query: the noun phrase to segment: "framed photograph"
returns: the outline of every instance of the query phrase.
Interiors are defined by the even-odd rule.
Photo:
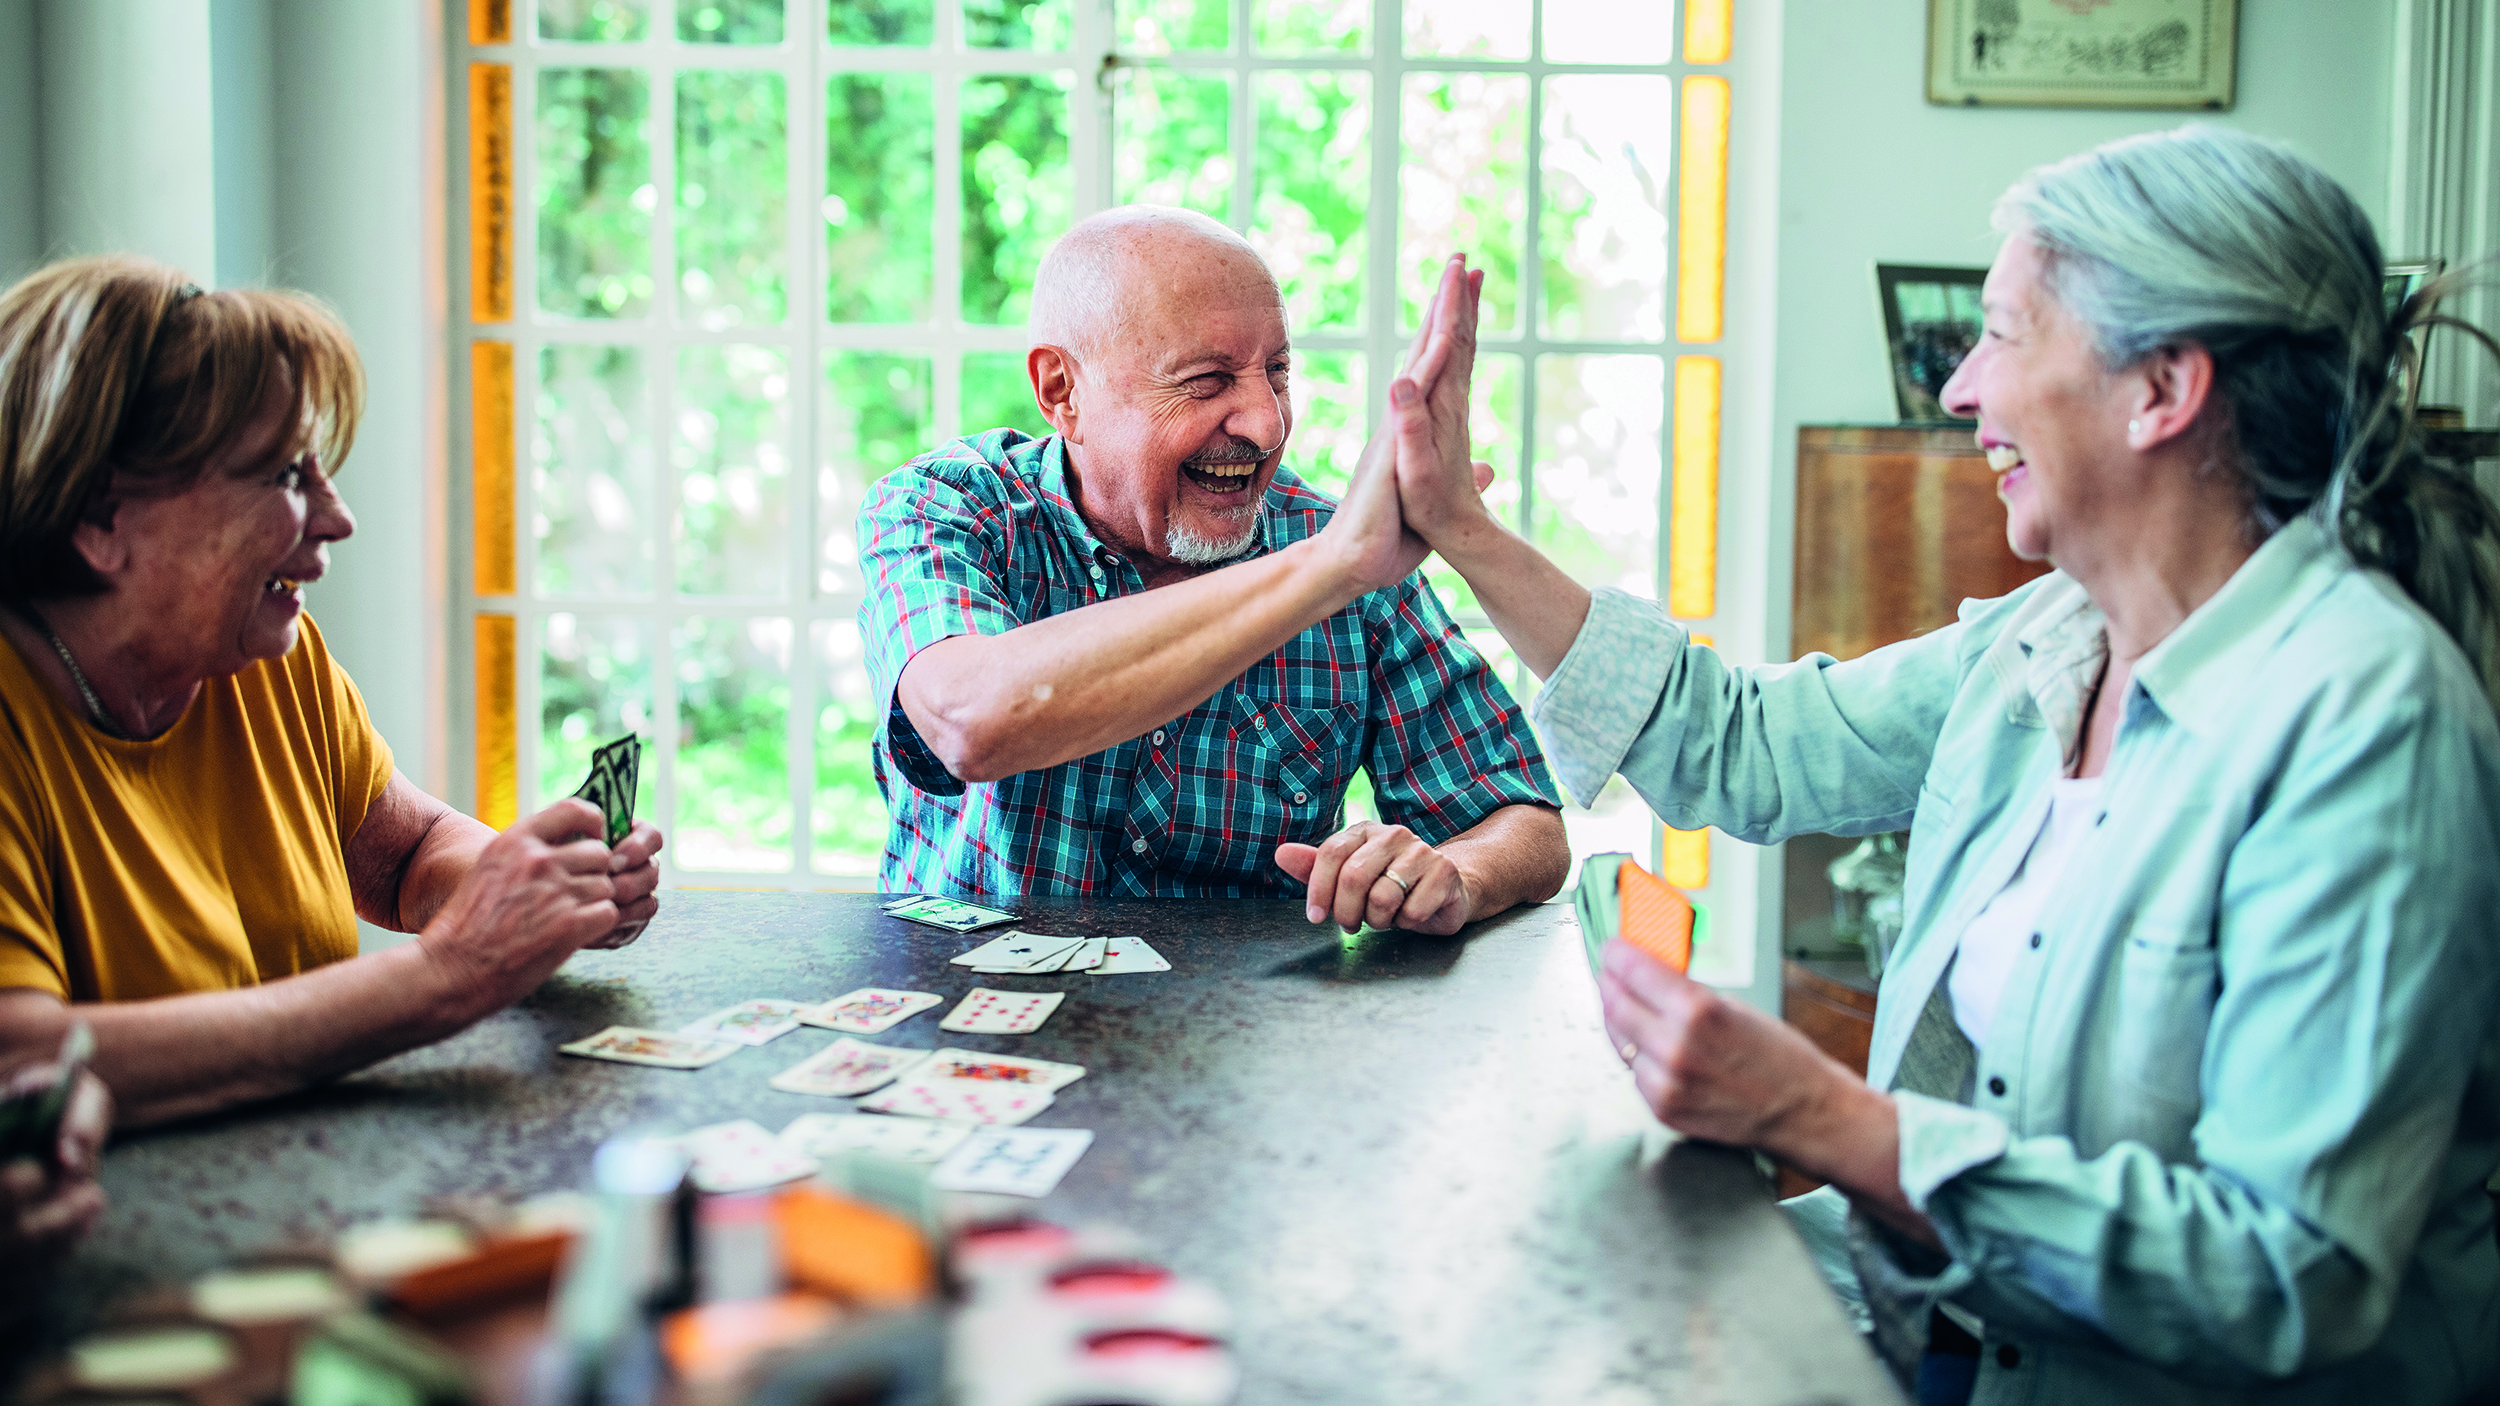
[[[2222,110],[2234,104],[2237,0],[1929,0],[1928,101],[1937,105],[2134,108]]]
[[[1983,325],[1980,297],[1986,268],[1876,264],[1875,269],[1894,393],[1900,418],[1907,423],[1971,424],[1947,413],[1938,401],[1940,391],[1978,339]]]
[[[2424,284],[2437,277],[2444,270],[2444,259],[2426,258],[2389,263],[2384,271],[2384,293],[2386,313],[2392,318],[2405,301]]]

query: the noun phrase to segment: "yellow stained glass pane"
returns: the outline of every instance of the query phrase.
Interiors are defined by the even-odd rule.
[[[512,0],[469,0],[468,12],[469,26],[469,42],[474,45],[502,44],[511,42],[511,16]]]
[[[472,344],[472,450],[473,590],[479,596],[511,595],[516,588],[514,505],[515,430],[514,425],[514,352],[510,342],[480,341]]]
[[[1709,633],[1693,632],[1688,636],[1691,644],[1707,648],[1715,648],[1715,637]]]
[[[512,239],[513,209],[511,69],[507,64],[471,64],[470,69],[470,207],[472,320],[481,324],[509,321],[512,315]]]
[[[1727,207],[1729,129],[1731,90],[1727,79],[1714,76],[1686,77],[1682,86],[1679,157],[1677,337],[1687,343],[1714,342],[1722,336]]]
[[[1685,62],[1695,64],[1712,64],[1726,62],[1731,54],[1733,0],[1686,0],[1684,38]]]
[[[1684,831],[1667,827],[1663,836],[1662,877],[1676,888],[1689,891],[1706,888],[1710,877],[1709,830]]]
[[[476,818],[497,831],[508,827],[517,819],[518,800],[516,622],[512,615],[481,613],[475,617]]]
[[[1678,357],[1675,364],[1670,518],[1669,613],[1682,618],[1705,618],[1715,613],[1717,502],[1721,408],[1721,362],[1716,357],[1693,355]]]

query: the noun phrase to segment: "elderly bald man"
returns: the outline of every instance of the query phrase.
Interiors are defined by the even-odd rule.
[[[1339,507],[1284,466],[1294,416],[1286,319],[1276,282],[1250,245],[1221,224],[1186,211],[1137,205],[1082,221],[1043,260],[1034,294],[1028,372],[1052,436],[996,428],[935,449],[879,481],[860,510],[859,529],[868,594],[859,619],[884,713],[874,760],[891,817],[881,887],[1008,899],[1030,893],[1224,897],[1304,895],[1309,919],[1452,933],[1469,921],[1554,894],[1569,866],[1556,789],[1520,711],[1415,571],[1424,548],[1408,536],[1396,561],[1362,557],[1353,532],[1327,530]],[[1452,338],[1473,339],[1473,312],[1454,262],[1398,392],[1431,393]],[[1373,511],[1395,513],[1394,490],[1375,440],[1345,511],[1370,489]],[[1343,826],[1344,794],[1358,767],[1371,773],[1382,820]]]

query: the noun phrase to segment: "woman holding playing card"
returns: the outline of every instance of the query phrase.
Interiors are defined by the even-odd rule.
[[[579,947],[630,942],[655,911],[657,831],[639,824],[611,850],[597,808],[568,798],[498,835],[421,791],[399,772],[300,599],[355,523],[328,476],[347,453],[362,403],[362,373],[346,329],[309,298],[259,289],[203,293],[172,269],[130,258],[97,258],[53,264],[0,294],[0,795],[0,1064],[49,1055],[75,1014],[94,1028],[94,1071],[112,1088],[122,1126],[181,1117],[306,1086],[455,1032],[526,994]],[[357,915],[418,939],[359,957]]]
[[[1856,660],[1732,668],[1647,601],[1582,589],[1483,508],[1465,448],[1466,377],[1446,373],[1425,404],[1398,403],[1402,521],[1463,573],[1518,655],[1548,681],[1533,710],[1560,773],[1585,798],[1620,770],[1669,824],[1768,843],[1796,833],[1912,831],[1904,933],[1886,961],[1867,1081],[1822,1055],[1797,1031],[1614,942],[1599,978],[1608,1029],[1653,1110],[1685,1133],[1760,1148],[1830,1185],[1791,1206],[1838,1288],[1867,1308],[1879,1345],[1925,1401],[2451,1401],[2491,1382],[2500,1363],[2500,1263],[2486,1183],[2500,1154],[2500,740],[2491,695],[2500,678],[2500,518],[2466,479],[2421,457],[2407,412],[2415,302],[2391,317],[2369,220],[2333,180],[2276,145],[2215,128],[2123,140],[2026,175],[1997,207],[2005,242],[1985,285],[1985,332],[1941,397],[1979,424],[2018,553],[2058,569],[2001,600],[1965,602],[1958,623]]]

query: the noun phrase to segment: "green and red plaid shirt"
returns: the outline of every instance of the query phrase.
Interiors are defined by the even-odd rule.
[[[891,819],[880,887],[1005,899],[1028,893],[1230,897],[1299,895],[1300,888],[1272,862],[1276,845],[1289,840],[1316,843],[1342,827],[1344,793],[1358,766],[1371,774],[1380,815],[1437,845],[1512,803],[1559,805],[1558,793],[1523,715],[1419,575],[1367,596],[1300,634],[1197,707],[1133,740],[1069,762],[970,787],[947,772],[909,721],[894,692],[903,666],[922,648],[960,634],[989,634],[1146,589],[1137,568],[1091,533],[1069,495],[1061,441],[1002,428],[941,447],[878,481],[865,499],[857,522],[867,594],[859,617],[871,678],[884,707],[874,764]],[[1280,467],[1264,500],[1257,555],[1318,533],[1336,505]]]

